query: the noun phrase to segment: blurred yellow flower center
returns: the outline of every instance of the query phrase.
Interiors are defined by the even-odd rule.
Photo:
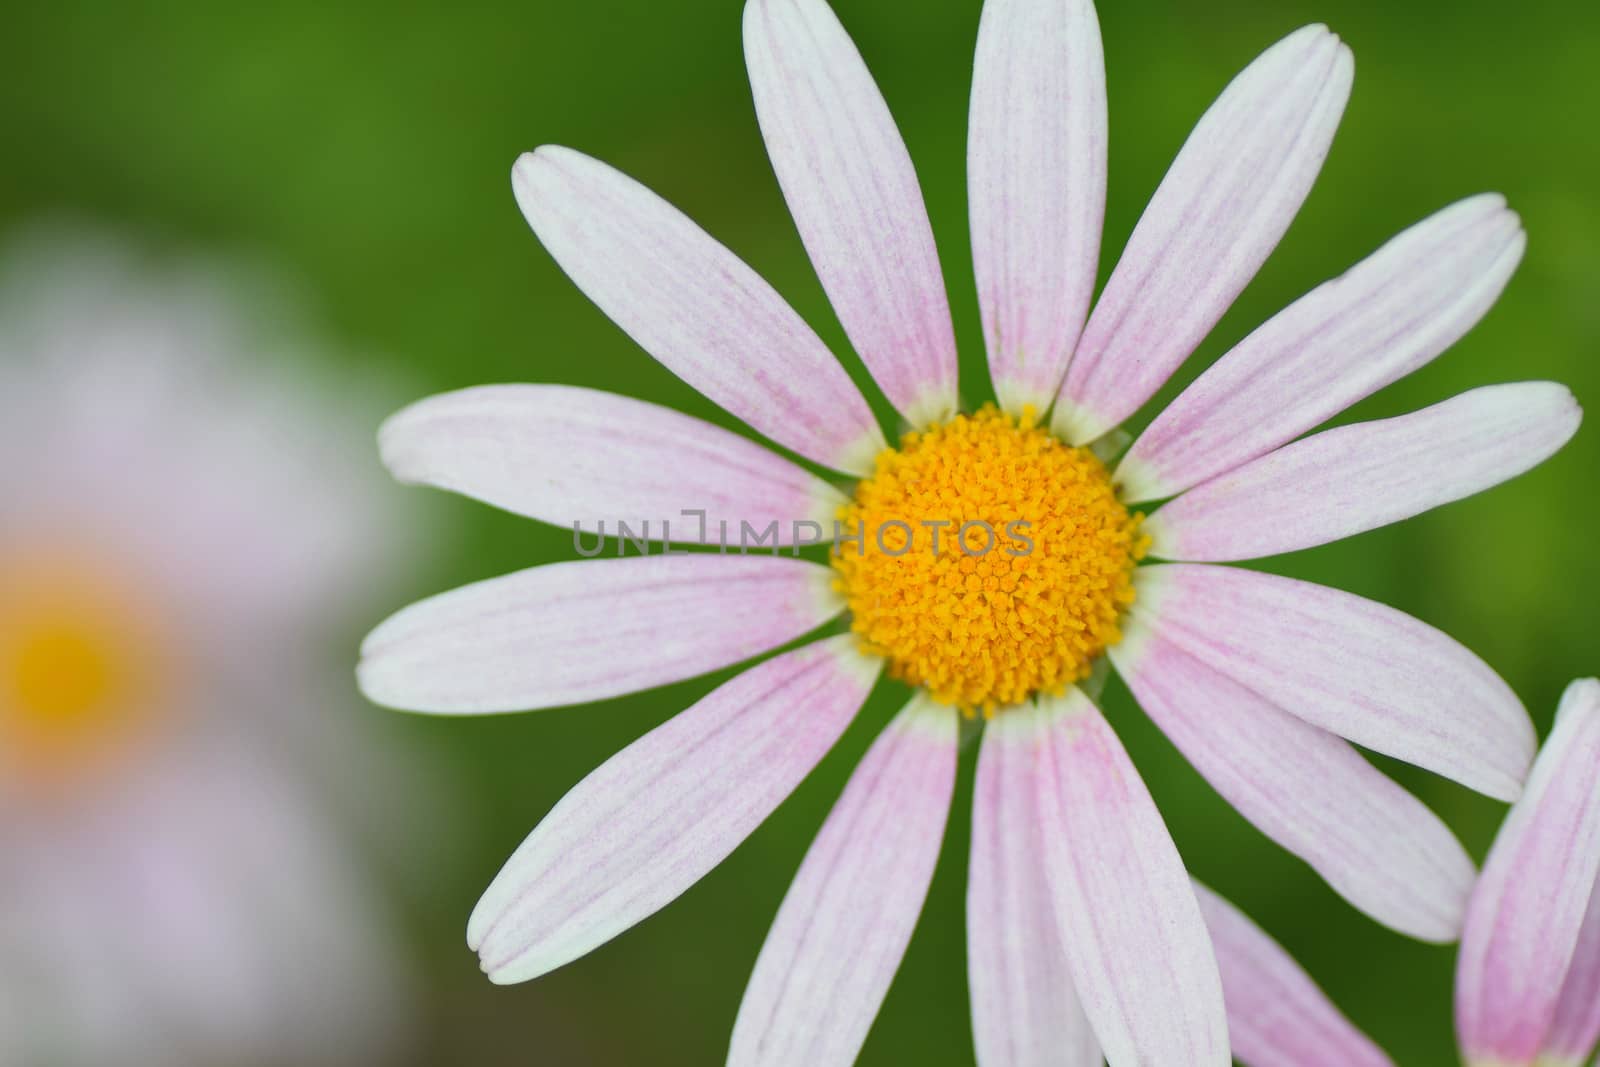
[[[23,552],[0,556],[0,759],[8,776],[25,782],[66,784],[99,770],[149,732],[156,698],[165,687],[165,645],[153,620],[127,586],[89,566],[55,553]]]
[[[905,437],[899,450],[886,450],[840,514],[840,540],[832,556],[839,590],[848,601],[853,627],[867,651],[887,658],[892,676],[927,689],[941,702],[986,715],[1040,692],[1056,693],[1087,677],[1100,653],[1120,640],[1119,617],[1134,598],[1131,574],[1147,543],[1139,528],[1142,517],[1119,502],[1105,465],[1086,449],[1069,447],[1035,424],[1031,409],[1019,419],[987,408]]]

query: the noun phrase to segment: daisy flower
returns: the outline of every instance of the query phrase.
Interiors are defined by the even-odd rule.
[[[1342,539],[1487,488],[1543,461],[1576,430],[1580,412],[1565,388],[1544,382],[1487,387],[1403,417],[1302,435],[1451,346],[1496,300],[1524,249],[1520,223],[1498,196],[1476,196],[1427,219],[1263,325],[1184,391],[1119,458],[1119,431],[1209,332],[1287,229],[1323,162],[1352,83],[1351,53],[1323,26],[1297,31],[1254,61],[1207,111],[1166,175],[1090,314],[1106,186],[1106,107],[1099,25],[1088,0],[988,0],[979,32],[970,115],[968,188],[976,277],[997,406],[961,413],[953,327],[934,239],[910,157],[859,53],[824,0],[748,0],[743,35],[758,121],[801,239],[851,343],[909,428],[893,447],[830,350],[766,282],[690,220],[628,177],[568,148],[543,147],[516,162],[513,191],[534,232],[574,282],[648,353],[778,446],[855,482],[848,486],[732,433],[656,406],[586,389],[531,385],[478,388],[421,401],[384,426],[380,448],[397,478],[458,491],[515,512],[586,532],[718,544],[750,532],[796,556],[817,528],[836,523],[828,565],[772,554],[685,551],[540,566],[407,607],[369,636],[360,673],[365,692],[382,704],[443,713],[501,712],[595,701],[720,669],[785,645],[844,615],[850,626],[754,666],[604,764],[551,810],[489,888],[469,922],[469,940],[494,982],[526,981],[582,955],[668,903],[729,854],[807,774],[849,724],[882,669],[916,689],[864,758],[804,860],[759,956],[733,1031],[730,1064],[848,1064],[858,1052],[908,943],[940,849],[956,772],[960,712],[983,713],[968,890],[969,979],[980,1062],[1035,1063],[1041,1049],[1074,1049],[1071,1062],[1227,1064],[1222,982],[1199,902],[1161,817],[1112,728],[1081,687],[1109,660],[1157,723],[1226,799],[1362,910],[1415,938],[1454,939],[1475,869],[1444,823],[1365,759],[1350,742],[1418,764],[1501,799],[1517,795],[1536,743],[1517,697],[1478,657],[1442,633],[1385,606],[1307,583],[1217,565]]]
[[[1462,935],[1456,979],[1456,1029],[1468,1067],[1575,1067],[1588,1062],[1600,1035],[1600,873],[1600,679],[1572,682],[1560,701],[1554,726],[1534,765],[1522,798],[1514,805],[1496,837],[1470,901]]]
[[[326,714],[337,677],[317,644],[345,598],[372,595],[392,559],[367,547],[396,514],[347,457],[347,405],[318,411],[316,398],[252,363],[274,353],[247,324],[234,289],[210,273],[171,271],[103,241],[53,234],[27,240],[0,262],[0,602],[0,1063],[60,1064],[362,1063],[391,1051],[396,1020],[407,1017],[401,969],[351,826],[315,761],[338,761],[339,780],[368,780],[375,739],[347,732]]]

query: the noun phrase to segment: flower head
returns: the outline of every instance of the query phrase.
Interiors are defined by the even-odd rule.
[[[862,762],[803,862],[758,959],[733,1032],[730,1064],[848,1064],[860,1048],[907,945],[939,851],[956,770],[959,709],[986,714],[974,805],[968,929],[975,1030],[982,1064],[1028,1063],[1027,1048],[1070,1049],[1076,1063],[1227,1064],[1222,980],[1200,903],[1152,799],[1109,723],[1078,684],[1108,661],[1187,758],[1248,818],[1381,922],[1425,940],[1454,939],[1475,870],[1444,823],[1358,753],[1351,740],[1505,798],[1516,796],[1535,749],[1531,724],[1514,694],[1478,657],[1442,633],[1382,605],[1306,583],[1214,565],[1334,541],[1484,489],[1543,461],[1576,430],[1580,414],[1567,390],[1547,382],[1489,387],[1404,417],[1304,435],[1361,398],[1436,357],[1476,323],[1508,281],[1524,247],[1520,224],[1498,196],[1473,197],[1426,220],[1262,326],[1185,390],[1120,457],[1119,424],[1144,406],[1218,321],[1288,228],[1326,156],[1352,83],[1351,53],[1326,27],[1305,27],[1266,51],[1207,110],[1153,198],[1091,313],[1106,185],[1106,106],[1099,29],[1089,0],[987,0],[978,37],[967,166],[975,269],[997,409],[961,412],[954,333],[933,234],[910,157],[863,60],[825,0],[747,0],[743,39],[760,128],[800,237],[853,348],[909,428],[890,449],[867,404],[812,329],[749,267],[667,203],[608,166],[567,148],[543,147],[516,162],[512,187],[530,226],[571,279],[656,359],[777,445],[856,481],[846,490],[740,437],[644,403],[566,387],[508,386],[434,397],[390,419],[381,446],[397,477],[457,490],[536,518],[603,533],[602,520],[659,518],[656,537],[715,545],[747,527],[797,554],[819,514],[837,521],[830,567],[795,558],[707,552],[553,564],[461,589],[405,609],[370,635],[360,675],[373,700],[421,710],[488,713],[601,699],[725,667],[792,642],[848,611],[851,634],[823,637],[753,667],[615,756],[557,805],[506,865],[473,914],[468,937],[494,981],[527,980],[575,958],[663,906],[727,855],[798,783],[843,731],[883,667],[917,689]]]
[[[404,992],[400,966],[347,818],[318,759],[339,760],[341,776],[381,761],[325,713],[332,672],[317,650],[340,599],[372,592],[387,554],[367,547],[393,510],[347,460],[341,420],[317,410],[316,394],[253,361],[267,345],[250,323],[248,289],[99,240],[51,233],[18,243],[0,262],[0,509],[0,839],[6,843],[0,897],[0,1063],[214,1064],[219,1062],[302,1063],[355,1063],[390,1050]]]
[[[927,689],[940,702],[990,714],[1041,693],[1060,695],[1069,684],[1084,680],[1106,648],[1120,640],[1119,622],[1133,598],[1132,572],[1147,543],[1139,532],[1139,517],[1119,502],[1107,469],[1090,451],[1067,446],[1024,416],[1020,421],[991,408],[904,436],[899,450],[885,452],[838,518],[859,539],[853,547],[843,543],[831,558],[863,649],[886,658],[892,676]]]

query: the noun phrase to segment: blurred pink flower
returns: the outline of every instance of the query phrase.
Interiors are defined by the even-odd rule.
[[[352,602],[372,595],[393,561],[370,547],[390,540],[391,506],[359,462],[356,390],[324,397],[289,369],[306,355],[302,340],[245,313],[247,287],[194,263],[180,273],[105,242],[55,233],[20,244],[0,265],[0,681],[0,1063],[11,1065],[361,1063],[390,1049],[405,1015],[406,986],[377,894],[339,796],[378,762],[328,700],[340,675],[325,643]],[[320,780],[316,760],[347,777],[343,784]]]

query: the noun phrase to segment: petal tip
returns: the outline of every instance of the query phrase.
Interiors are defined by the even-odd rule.
[[[1302,47],[1316,56],[1330,52],[1338,53],[1334,59],[1335,64],[1353,64],[1353,52],[1340,36],[1325,23],[1318,22],[1306,25],[1281,40],[1279,44],[1287,48]]]
[[[1314,39],[1320,41],[1327,39],[1337,40],[1337,36],[1326,23],[1316,22],[1305,25],[1294,31],[1284,38],[1285,41],[1312,40]]]
[[[407,406],[392,414],[380,423],[375,437],[380,462],[395,481],[403,485],[418,485],[421,480],[415,453],[407,447],[410,431],[427,401],[423,400]]]
[[[481,968],[490,983],[499,986],[506,986],[513,985],[528,981],[537,975],[523,975],[518,971],[508,968],[492,968],[488,963],[480,961]]]
[[[1520,217],[1510,209],[1507,197],[1499,191],[1489,190],[1468,196],[1454,202],[1444,210],[1473,214],[1479,222],[1508,216],[1520,226]]]
[[[397,691],[383,660],[375,657],[373,653],[364,650],[355,669],[355,678],[358,691],[371,704],[389,711],[413,711],[418,710],[414,704],[406,701],[402,693]],[[371,642],[371,634],[367,640]]]
[[[373,691],[374,687],[372,683],[372,665],[363,651],[363,657],[358,663],[355,669],[355,678],[358,689],[366,699],[374,703],[378,703],[377,697]]]
[[[1577,679],[1570,683],[1564,692],[1564,699],[1568,698],[1600,704],[1600,678],[1591,677]]]
[[[1549,454],[1553,454],[1567,443],[1581,426],[1584,412],[1581,404],[1570,388],[1563,383],[1548,381],[1523,383],[1513,387],[1525,390],[1524,394],[1530,401],[1530,406],[1541,406],[1550,421],[1560,426],[1559,439],[1554,441]]]
[[[1508,207],[1504,209],[1504,213],[1508,219],[1513,232],[1507,248],[1507,253],[1513,264],[1519,263],[1526,250],[1528,239],[1520,214]]]
[[[549,181],[549,172],[564,164],[591,162],[590,158],[573,149],[547,143],[522,154],[514,162],[511,173],[513,193],[525,216],[532,222],[536,195],[540,192],[540,180]]]
[[[527,951],[527,946],[508,945],[503,935],[497,939],[494,935],[505,913],[481,914],[482,901],[475,910],[468,925],[468,946],[478,956],[479,968],[492,984],[504,986],[522,983],[541,976],[554,968],[542,962],[535,953]]]
[[[1573,424],[1574,432],[1582,420],[1584,413],[1581,403],[1568,387],[1562,386],[1569,414]]]
[[[514,190],[520,194],[531,182],[542,160],[549,158],[549,150],[551,146],[541,146],[535,150],[522,152],[515,160],[511,169],[511,177]]]
[[[1600,714],[1600,679],[1591,677],[1574,680],[1566,687],[1559,701],[1556,716],[1557,723],[1570,716],[1578,714]]]

